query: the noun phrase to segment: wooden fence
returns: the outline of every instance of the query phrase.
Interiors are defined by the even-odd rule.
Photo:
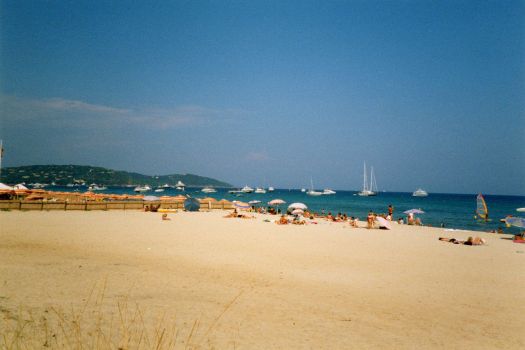
[[[184,209],[183,202],[177,201],[164,201],[156,202],[134,201],[50,201],[44,201],[5,200],[0,200],[0,210],[82,210],[86,211],[93,210],[144,210],[146,206],[158,206],[163,209]],[[201,210],[223,209],[233,209],[233,204],[222,202],[205,202],[201,204]]]

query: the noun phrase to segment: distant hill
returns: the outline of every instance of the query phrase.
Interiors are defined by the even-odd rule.
[[[152,176],[135,173],[114,170],[101,167],[70,165],[35,165],[31,166],[11,167],[2,169],[0,182],[8,184],[27,183],[35,183],[50,184],[54,182],[57,185],[77,184],[84,183],[88,184],[95,183],[101,185],[112,186],[135,185],[144,185],[157,186],[166,184],[175,185],[178,181],[182,181],[187,187],[200,187],[209,186],[230,188],[231,184],[214,179],[191,174],[156,175]]]

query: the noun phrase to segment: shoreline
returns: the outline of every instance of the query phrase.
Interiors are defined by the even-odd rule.
[[[525,260],[524,247],[506,239],[510,236],[463,230],[447,231],[443,229],[393,224],[391,231],[350,227],[346,224],[321,222],[316,225],[280,225],[262,220],[279,217],[256,214],[256,219],[222,218],[228,211],[186,212],[168,213],[169,221],[161,221],[161,214],[135,211],[45,212],[0,212],[2,226],[0,245],[0,303],[2,315],[16,315],[17,307],[27,307],[37,315],[50,307],[81,307],[90,290],[106,282],[104,311],[111,314],[117,301],[124,298],[140,306],[150,316],[164,312],[175,316],[177,328],[181,336],[176,342],[181,348],[191,332],[190,346],[197,347],[235,348],[411,348],[520,348],[524,346],[521,326],[525,320],[524,295],[525,277],[519,270]],[[480,236],[488,241],[485,246],[466,246],[437,241],[442,236],[465,240],[469,236]],[[146,320],[148,326],[155,320]]]

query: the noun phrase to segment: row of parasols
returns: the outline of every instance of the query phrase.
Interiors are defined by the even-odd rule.
[[[307,205],[299,202],[295,202],[288,206],[288,210],[292,212],[292,214],[297,215],[301,214],[307,209]],[[239,201],[233,201],[234,206],[240,209],[249,209],[253,206],[257,205],[262,202],[258,200],[253,200],[247,203]],[[269,205],[278,207],[287,203],[281,199],[274,199],[266,203]]]

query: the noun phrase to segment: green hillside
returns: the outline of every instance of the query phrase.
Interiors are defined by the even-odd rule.
[[[143,185],[158,186],[166,184],[175,185],[178,181],[182,181],[186,186],[193,187],[213,186],[216,187],[233,187],[230,184],[211,178],[190,174],[154,175],[154,176],[115,170],[99,167],[72,165],[35,165],[31,166],[11,167],[2,169],[0,182],[8,184],[27,183],[35,183],[50,184],[54,182],[57,185],[77,184],[84,183],[88,184],[95,183],[101,185],[112,186],[135,185]]]

